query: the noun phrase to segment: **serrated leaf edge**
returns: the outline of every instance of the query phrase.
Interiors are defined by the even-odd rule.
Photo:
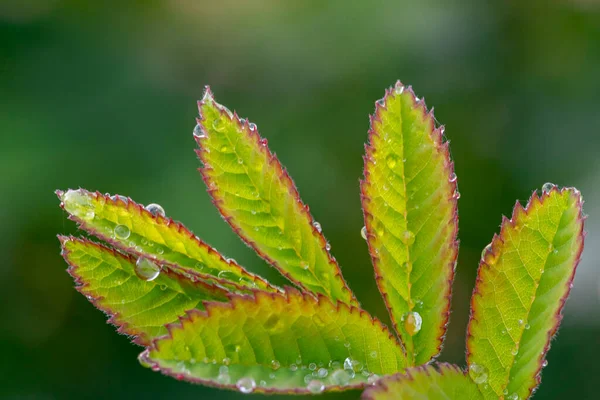
[[[160,372],[164,375],[197,384],[218,388],[237,390],[236,383],[226,384],[220,384],[210,379],[197,378],[174,372],[172,369],[161,367],[158,362],[152,360],[149,355],[150,351],[155,350],[159,351],[159,341],[173,339],[173,331],[184,329],[185,325],[193,322],[197,319],[208,319],[214,309],[223,308],[235,309],[237,301],[253,301],[257,304],[260,296],[269,297],[273,299],[278,298],[290,304],[292,297],[302,297],[304,301],[309,301],[318,304],[322,301],[332,302],[326,295],[303,292],[291,287],[284,287],[284,293],[274,293],[255,290],[251,295],[228,293],[229,302],[203,301],[204,310],[191,310],[186,312],[184,316],[179,317],[179,321],[165,325],[168,333],[163,336],[153,339],[151,344],[138,356],[139,360],[150,367],[154,372]],[[373,326],[388,334],[388,338],[398,345],[397,339],[381,321],[364,310],[338,300],[335,304],[336,313],[344,309],[350,314],[358,313],[360,318],[366,316],[370,319]],[[306,388],[296,388],[292,390],[282,390],[274,388],[268,388],[257,386],[252,393],[279,394],[307,394],[312,393]],[[326,385],[324,392],[343,391],[353,389],[363,389],[367,383],[359,383],[344,386],[334,385]]]
[[[232,116],[222,107],[216,107],[222,117],[226,117],[233,121],[240,130],[255,142],[256,146],[267,156],[268,164],[277,169],[279,178],[286,183],[286,187],[291,197],[296,202],[311,228],[313,236],[319,241],[322,250],[326,252],[330,264],[336,272],[334,276],[342,285],[342,289],[350,294],[352,304],[359,304],[343,277],[340,266],[327,248],[327,241],[323,234],[315,226],[316,221],[311,214],[309,207],[302,202],[297,187],[285,168],[281,164],[276,155],[268,147],[266,139],[261,138],[257,128],[249,129],[250,120],[246,119],[242,122],[234,109]],[[219,190],[217,186],[206,172],[213,169],[203,155],[206,151],[202,145],[203,138],[195,135],[193,136],[199,148],[194,151],[203,165],[198,169],[205,183],[213,204],[218,210],[223,219],[227,222],[244,243],[250,247],[262,258],[278,270],[283,276],[306,292],[311,292],[302,283],[297,280],[274,260],[260,250],[254,241],[244,235],[243,230],[233,221],[233,217],[229,215],[218,196]],[[202,100],[198,101],[199,116],[196,121],[205,131],[203,123],[202,106],[208,101],[214,101],[214,96],[208,84],[205,88],[205,93]]]
[[[428,112],[424,98],[417,98],[411,86],[405,86],[398,80],[393,88],[387,88],[382,101],[375,101],[375,113],[369,116],[370,124],[368,135],[369,139],[365,146],[364,165],[363,172],[365,176],[360,182],[361,198],[364,222],[368,232],[374,232],[371,223],[373,216],[366,211],[365,204],[371,200],[366,191],[366,187],[369,180],[369,175],[367,171],[367,165],[374,162],[373,156],[374,148],[370,145],[373,136],[378,136],[373,124],[377,121],[381,122],[381,112],[386,110],[387,98],[394,95],[394,89],[400,88],[410,94],[413,104],[413,108],[420,110],[425,120],[429,120],[433,127],[431,137],[437,145],[436,149],[444,155],[446,169],[453,194],[457,191],[457,179],[450,180],[450,176],[454,175],[454,163],[451,158],[449,148],[449,142],[443,140],[445,127],[442,125],[436,128],[436,121],[433,108]],[[455,273],[454,267],[457,263],[458,255],[459,240],[455,239],[449,250],[455,252],[448,266],[448,289],[444,296],[447,300],[446,308],[442,312],[442,318],[441,331],[438,338],[437,354],[433,355],[431,360],[435,359],[441,352],[449,323],[452,293],[452,285]],[[391,319],[393,327],[396,332],[404,350],[406,352],[400,333],[398,322],[394,317],[387,293],[381,282],[384,278],[379,267],[379,256],[367,239],[369,251],[374,269],[376,282]],[[458,211],[457,198],[451,194],[450,200],[453,210],[454,231],[452,235],[456,238],[458,233]]]
[[[467,369],[469,364],[469,359],[472,352],[470,343],[472,339],[471,326],[471,322],[475,320],[474,316],[475,312],[475,296],[482,296],[479,290],[479,285],[482,280],[481,276],[484,269],[493,267],[486,261],[497,257],[502,241],[503,233],[506,229],[515,227],[518,220],[527,215],[531,207],[537,203],[541,206],[548,197],[553,193],[558,193],[562,195],[566,191],[577,197],[577,206],[579,210],[578,221],[581,221],[581,228],[577,235],[579,245],[570,278],[567,280],[565,293],[559,301],[559,307],[554,317],[555,323],[548,332],[546,342],[544,348],[539,357],[537,369],[535,372],[535,384],[528,388],[529,392],[528,398],[533,394],[541,382],[541,374],[546,355],[550,348],[550,344],[552,339],[556,333],[563,317],[562,312],[567,299],[570,293],[577,268],[580,261],[584,246],[585,237],[587,233],[584,229],[584,223],[587,216],[583,216],[583,200],[579,191],[573,187],[565,187],[559,190],[555,185],[551,190],[542,192],[541,198],[535,190],[524,208],[519,201],[516,201],[511,218],[509,220],[506,216],[502,216],[502,222],[500,228],[500,235],[495,233],[490,247],[486,251],[479,264],[475,287],[474,287],[470,303],[470,311],[469,322],[467,327],[466,350]]]
[[[240,274],[249,278],[254,282],[259,281],[268,288],[274,291],[281,292],[281,289],[273,285],[259,275],[251,273],[232,259],[229,261],[217,250],[200,239],[192,232],[181,223],[170,218],[157,214],[155,215],[146,210],[144,206],[129,198],[126,203],[118,197],[114,199],[97,191],[93,192],[80,188],[79,190],[97,198],[102,197],[105,202],[111,202],[125,206],[129,212],[143,214],[155,220],[157,224],[161,224],[186,236],[196,243],[199,247],[205,249],[208,254],[214,254],[218,256],[222,262],[234,267]],[[225,287],[229,286],[241,291],[247,291],[251,289],[231,280],[220,278],[211,274],[207,274],[160,259],[155,256],[136,250],[135,247],[127,246],[120,242],[93,228],[82,219],[66,211],[64,205],[61,200],[60,207],[68,213],[68,218],[76,223],[78,227],[83,230],[122,251],[137,257],[149,257],[157,261],[162,265],[167,266],[174,272],[181,274],[194,276],[202,280],[209,282],[214,282]],[[56,194],[60,200],[64,192],[57,189]]]
[[[135,264],[136,260],[133,256],[121,253],[114,249],[99,243],[94,242],[90,240],[71,236],[57,235],[61,245],[61,254],[68,266],[67,271],[73,278],[75,282],[75,289],[87,298],[95,307],[103,312],[110,318],[106,322],[118,328],[117,332],[133,338],[132,342],[141,346],[148,346],[151,342],[151,338],[148,338],[144,333],[132,328],[129,323],[120,319],[120,314],[107,307],[100,304],[104,297],[102,296],[94,296],[86,290],[89,285],[77,272],[79,266],[72,264],[69,260],[70,251],[66,248],[66,243],[70,241],[76,242],[110,252],[114,256]],[[187,279],[194,285],[199,287],[203,290],[226,297],[227,292],[219,287],[202,281]],[[167,274],[171,279],[180,280],[186,279],[178,274],[171,271],[167,268],[160,273]]]

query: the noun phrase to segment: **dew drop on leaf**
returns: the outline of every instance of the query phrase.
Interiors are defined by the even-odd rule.
[[[518,347],[516,347],[511,350],[511,354],[514,356],[516,356],[518,353],[519,352]]]
[[[275,360],[272,360],[271,362],[271,366],[273,370],[278,370],[280,367],[281,366],[279,361]]]
[[[519,400],[519,397],[517,393],[515,393],[511,394],[511,395],[507,397],[507,400]]]
[[[320,233],[322,232],[322,228],[319,222],[315,221],[313,223],[313,227],[318,231],[316,232]]]
[[[407,333],[411,336],[415,335],[421,330],[422,322],[422,316],[417,312],[413,311],[406,314],[404,318],[404,327]]]
[[[309,366],[309,370],[313,371],[316,370],[317,366],[315,363],[310,363]]]
[[[325,387],[323,383],[319,380],[312,379],[309,383],[308,382],[307,388],[309,392],[314,393],[320,393],[324,391]]]
[[[256,387],[256,384],[253,378],[245,377],[240,379],[236,382],[236,386],[240,392],[245,393],[245,394],[252,393]]]
[[[361,230],[361,235],[364,240],[367,240],[367,230],[366,226],[363,226]]]
[[[380,377],[376,374],[372,374],[368,376],[367,382],[368,384],[373,385],[376,383],[379,378]]]
[[[402,240],[405,244],[409,246],[413,244],[415,241],[415,236],[413,232],[409,230],[406,230],[402,235]]]
[[[321,378],[323,378],[327,377],[328,373],[328,370],[324,368],[319,368],[319,370],[317,372],[317,376]]]
[[[206,135],[202,127],[198,124],[197,124],[194,129],[193,131],[193,135],[198,138],[206,138]]]
[[[469,374],[473,381],[477,384],[484,384],[486,381],[487,383],[488,375],[487,371],[485,367],[478,364],[473,363],[469,365]]]
[[[329,251],[331,250],[331,246],[329,242],[327,242],[325,248],[328,252]]]
[[[158,215],[165,216],[165,211],[161,205],[154,203],[150,203],[152,204],[149,204],[145,207],[148,212],[155,216]]]
[[[114,230],[115,236],[120,239],[124,240],[128,239],[131,233],[130,229],[127,226],[123,225],[117,225]]]
[[[542,188],[542,192],[545,193],[549,193],[552,189],[556,187],[553,183],[547,182],[543,184]]]
[[[136,262],[134,270],[135,274],[141,279],[147,281],[151,281],[155,279],[159,276],[160,272],[160,267],[154,262],[144,257],[139,257]]]
[[[548,361],[549,360],[545,359],[542,364],[542,367],[546,367],[548,365]]]
[[[336,369],[331,375],[331,380],[335,385],[344,386],[348,384],[350,380],[350,376],[346,371],[341,369]]]
[[[127,197],[120,195],[116,194],[118,195],[114,195],[110,196],[110,198],[113,202],[117,202],[117,200],[121,200],[123,203],[128,204],[128,200]]]
[[[449,178],[449,182],[455,182],[457,179],[457,175],[454,173],[452,173]]]
[[[68,212],[84,220],[90,220],[94,219],[95,215],[94,207],[90,198],[81,190],[68,190],[61,198],[65,208]]]
[[[482,260],[485,259],[485,256],[487,253],[492,251],[492,245],[490,242],[489,244],[485,246],[483,250],[482,249],[481,258]]]

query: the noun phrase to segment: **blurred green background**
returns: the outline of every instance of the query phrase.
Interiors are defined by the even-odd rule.
[[[366,309],[388,320],[376,289],[365,243],[359,233],[363,224],[358,189],[369,115],[386,87],[401,79],[427,100],[450,139],[462,196],[459,202],[461,248],[450,329],[441,359],[464,365],[464,341],[469,301],[480,253],[518,199],[524,201],[546,181],[579,187],[586,200],[588,240],[558,339],[554,340],[536,399],[597,399],[600,349],[599,267],[600,247],[600,2],[592,0],[467,2],[451,1],[211,1],[178,0],[123,2],[0,0],[0,253],[0,399],[115,398],[241,398],[240,394],[183,384],[139,366],[135,356],[141,351],[104,322],[106,318],[76,292],[59,252],[57,233],[77,233],[60,208],[53,190],[79,187],[127,195],[142,203],[159,202],[171,215],[227,255],[272,279],[277,275],[237,239],[212,206],[198,173],[192,134],[197,103],[205,84],[211,84],[218,100],[256,123],[292,176],[316,219],[320,221],[347,278]],[[329,399],[358,398],[358,392],[322,396]]]

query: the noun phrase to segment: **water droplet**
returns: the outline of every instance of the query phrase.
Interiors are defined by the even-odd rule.
[[[485,256],[487,253],[492,251],[492,245],[490,242],[489,244],[485,246],[483,250],[482,249],[481,258],[482,260],[485,259]]]
[[[375,102],[380,106],[384,106],[385,102],[384,103],[384,99],[379,99]]]
[[[530,328],[530,324],[526,323],[528,324],[525,324],[524,328],[527,330],[531,329]]]
[[[366,226],[363,226],[361,230],[361,235],[364,240],[367,240],[367,230]]]
[[[335,385],[344,386],[348,384],[350,380],[350,375],[344,370],[340,369],[336,369],[331,375],[331,380]]]
[[[239,158],[238,160],[238,164],[243,164],[243,159]]]
[[[368,384],[373,385],[376,383],[379,378],[380,377],[376,374],[372,374],[368,377],[367,382]]]
[[[371,359],[372,358],[376,358],[377,357],[377,353],[376,351],[372,351],[370,354]]]
[[[545,193],[549,193],[552,189],[556,187],[553,183],[547,182],[543,184],[542,188],[542,192]]]
[[[155,263],[149,259],[143,257],[139,257],[136,262],[134,270],[135,274],[141,279],[147,281],[151,281],[155,279],[159,276],[160,272],[160,267]]]
[[[415,236],[413,232],[409,230],[406,231],[402,233],[402,240],[405,244],[409,246],[415,243]]]
[[[115,236],[120,239],[124,240],[128,239],[131,233],[130,229],[127,226],[123,225],[117,225],[114,230]]]
[[[473,363],[469,365],[469,374],[470,376],[476,384],[482,384],[486,382],[488,378],[488,376],[486,368],[480,365]]]
[[[324,391],[325,387],[323,383],[321,381],[317,380],[312,380],[307,384],[307,389],[312,393],[320,393]]]
[[[240,392],[247,394],[253,392],[256,387],[256,383],[255,383],[254,379],[253,379],[249,377],[245,377],[240,379],[236,382],[236,386]]]
[[[511,354],[514,356],[516,356],[518,353],[519,352],[518,347],[516,347],[511,350]]]
[[[128,204],[128,198],[124,196],[120,195],[116,194],[118,195],[114,195],[110,196],[110,198],[113,202],[117,202],[117,200],[119,200],[126,204]]]
[[[404,89],[404,86],[398,82],[395,86],[394,89],[395,94],[399,95],[403,93]]]
[[[312,371],[316,370],[317,366],[315,363],[310,363],[309,365],[309,369]]]
[[[507,400],[519,400],[519,397],[517,393],[512,393],[511,395],[507,397]]]
[[[253,131],[257,129],[257,127],[255,123],[250,122],[249,125],[248,124],[250,130]]]
[[[213,129],[214,129],[219,132],[221,132],[225,131],[226,125],[225,121],[222,118],[218,117],[213,121],[212,125]]]
[[[298,368],[296,364],[291,364],[290,367],[289,367],[292,372],[294,372],[298,370]]]
[[[328,374],[328,370],[324,368],[319,368],[319,370],[317,372],[317,376],[321,378],[325,378]]]
[[[237,278],[236,274],[230,271],[228,271],[222,270],[224,271],[220,271],[217,275],[218,278],[230,280],[235,281],[237,280]]]
[[[455,182],[457,179],[457,175],[454,173],[452,173],[449,178],[449,182]]]
[[[163,291],[167,290],[167,285],[160,285],[160,289]]]
[[[518,321],[518,325],[520,326],[523,325],[524,322],[523,319],[519,319]]]
[[[329,242],[327,242],[325,248],[328,252],[329,251],[331,250],[331,246]]]
[[[65,193],[64,193],[61,199],[65,209],[70,213],[84,220],[90,220],[94,219],[95,215],[94,206],[89,196],[82,190],[69,190]]]
[[[389,154],[386,158],[386,163],[388,167],[388,168],[392,169],[397,165],[398,159],[395,155],[391,154]]]
[[[542,364],[542,367],[546,367],[548,365],[548,361],[549,360],[545,359]]]
[[[164,253],[164,249],[160,246],[157,246],[156,248],[156,252],[160,255],[162,255]]]
[[[304,261],[301,261],[300,266],[301,268],[305,270],[309,269],[309,265],[308,262]]]
[[[417,312],[413,311],[406,314],[404,318],[404,327],[407,333],[411,336],[415,335],[421,330],[422,322],[422,316]]]
[[[352,363],[352,359],[349,357],[344,360],[344,364],[343,365],[345,370],[353,370]]]
[[[202,127],[198,124],[197,124],[194,129],[193,131],[193,135],[198,138],[206,138],[206,135]]]
[[[508,395],[508,389],[505,388],[503,391],[503,395],[506,395],[504,396]]]
[[[230,364],[231,360],[230,358],[226,357],[224,359],[223,357],[222,363],[223,363],[225,368],[227,369],[226,365],[227,367]],[[222,366],[221,368],[223,368]]]
[[[454,193],[453,198],[458,200],[459,198],[460,200],[461,195],[459,191],[458,190],[457,188]]]
[[[154,203],[150,203],[152,204],[149,204],[145,207],[148,212],[155,216],[158,215],[165,216],[165,211],[161,205]]]
[[[316,232],[320,233],[322,232],[322,228],[319,222],[315,221],[313,223],[313,227],[318,231]]]

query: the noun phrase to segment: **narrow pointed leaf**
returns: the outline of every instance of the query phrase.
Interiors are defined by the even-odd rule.
[[[483,398],[477,387],[464,373],[459,367],[448,364],[439,364],[437,369],[432,365],[407,369],[406,374],[399,374],[381,379],[372,387],[366,389],[362,396],[362,400],[384,400],[407,399],[438,400],[478,400]]]
[[[134,255],[151,257],[163,264],[169,264],[172,270],[185,274],[192,274],[212,283],[216,283],[234,292],[247,292],[251,289],[274,291],[279,290],[260,277],[247,271],[231,259],[226,259],[214,249],[202,241],[180,223],[164,216],[160,213],[153,214],[132,200],[117,196],[112,197],[79,189],[80,190],[57,191],[62,207],[70,214],[69,218],[77,222],[80,227],[117,248]]]
[[[258,254],[274,266],[291,281],[303,288],[350,304],[356,304],[355,298],[343,279],[338,264],[328,251],[328,245],[319,227],[314,221],[307,207],[302,203],[294,183],[275,156],[268,148],[265,140],[260,138],[256,126],[240,119],[215,101],[208,87],[204,97],[199,103],[200,116],[195,136],[200,148],[197,153],[204,165],[200,170],[216,205],[224,218],[245,242],[256,250]]]
[[[582,200],[579,192],[572,188],[559,189],[545,185],[541,199],[535,192],[524,210],[518,202],[509,221],[504,217],[499,236],[495,235],[491,244],[484,249],[471,302],[471,316],[468,328],[467,349],[467,359],[470,373],[474,380],[481,382],[480,388],[488,399],[509,395],[521,399],[527,399],[541,381],[541,372],[552,337],[556,332],[562,318],[561,311],[566,300],[583,247],[584,234],[582,212]]]
[[[397,82],[394,88],[388,89],[383,99],[377,102],[369,133],[369,143],[366,147],[364,179],[361,183],[361,194],[369,249],[374,265],[378,287],[384,298],[394,325],[406,350],[409,365],[422,365],[440,352],[449,316],[451,287],[458,250],[457,233],[457,200],[456,181],[447,143],[442,141],[443,127],[436,128],[432,111],[428,113],[423,100],[417,99],[412,90]]]
[[[364,386],[371,376],[395,373],[405,367],[405,360],[400,347],[387,329],[364,311],[340,302],[335,305],[323,295],[318,298],[289,289],[285,295],[257,291],[253,296],[230,295],[230,304],[206,303],[206,312],[192,311],[179,324],[169,325],[169,335],[155,340],[153,345],[139,357],[142,363],[179,379],[215,386],[251,391],[275,393],[288,393],[319,392]]]
[[[160,272],[156,278],[150,281],[139,278],[135,272],[135,258],[117,252],[102,245],[83,239],[60,236],[63,256],[69,266],[68,272],[74,277],[78,290],[88,298],[95,306],[109,315],[111,323],[119,327],[119,332],[134,336],[137,344],[148,345],[151,339],[167,333],[165,324],[174,322],[188,310],[195,309],[203,309],[202,300],[226,300],[225,292],[220,288],[198,281],[191,281],[166,269]]]

